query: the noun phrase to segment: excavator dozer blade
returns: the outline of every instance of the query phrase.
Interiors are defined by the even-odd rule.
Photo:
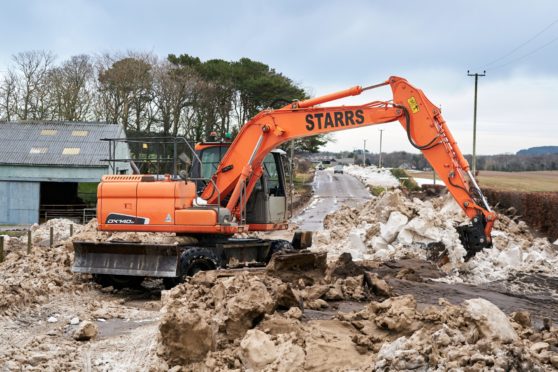
[[[72,271],[78,273],[103,274],[133,276],[168,277],[176,277],[180,252],[180,248],[175,245],[157,245],[137,243],[115,242],[105,242],[101,243],[93,242],[85,242],[73,241],[75,254]]]
[[[327,266],[327,252],[311,252],[306,250],[306,251],[282,253],[274,254],[271,259],[266,268],[266,272],[270,275],[280,278],[285,281],[294,281],[298,278],[305,278],[314,281],[324,276]]]

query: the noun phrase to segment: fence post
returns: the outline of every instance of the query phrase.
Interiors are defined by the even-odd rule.
[[[73,235],[73,226],[75,225],[71,224],[70,225],[70,237],[74,236]]]
[[[29,254],[31,253],[32,243],[32,234],[31,230],[28,230],[27,235],[27,254]]]
[[[54,239],[54,228],[52,227],[50,227],[50,245],[51,249],[53,247]]]
[[[4,261],[4,236],[0,236],[0,263]]]

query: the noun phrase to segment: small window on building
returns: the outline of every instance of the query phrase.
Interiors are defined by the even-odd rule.
[[[57,135],[58,130],[48,129],[43,129],[40,134],[43,136],[53,136]]]
[[[78,155],[80,152],[80,148],[64,148],[62,154],[65,155]]]
[[[32,147],[30,151],[30,154],[44,154],[48,152],[48,148],[46,147]]]
[[[88,135],[88,131],[86,130],[73,130],[71,134],[72,136],[77,137],[86,137]]]

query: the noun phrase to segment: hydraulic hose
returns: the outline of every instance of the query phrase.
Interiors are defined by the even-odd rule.
[[[420,150],[427,150],[432,148],[440,144],[435,142],[439,139],[439,135],[435,136],[431,141],[424,145],[419,145],[415,143],[411,136],[411,124],[410,115],[406,107],[405,107],[401,105],[394,105],[394,107],[396,107],[402,110],[404,114],[405,118],[405,125],[408,139],[412,146]]]

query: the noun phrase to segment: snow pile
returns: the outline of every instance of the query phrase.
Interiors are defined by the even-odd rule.
[[[520,324],[510,319],[497,307],[488,301],[479,298],[465,301],[464,306],[455,306],[441,299],[438,306],[432,306],[420,311],[411,295],[388,299],[380,304],[372,303],[364,310],[348,319],[360,320],[357,325],[362,328],[365,337],[359,338],[359,342],[371,348],[378,347],[374,343],[378,338],[378,331],[374,332],[374,325],[382,330],[395,331],[387,341],[382,344],[377,354],[373,371],[444,370],[510,370],[518,368],[522,370],[553,370],[558,364],[558,354],[549,346],[557,340],[558,329],[544,330],[541,335],[535,334],[530,326]]]
[[[366,259],[387,260],[409,257],[427,258],[429,251],[427,247],[432,243],[442,242],[453,263],[462,262],[465,251],[459,241],[459,237],[454,225],[458,221],[465,221],[465,217],[461,210],[452,204],[452,200],[446,198],[429,201],[423,201],[416,198],[411,200],[404,195],[399,189],[386,192],[357,208],[343,207],[336,212],[327,216],[324,221],[326,231],[317,233],[317,241],[316,248],[321,251],[327,251],[334,256],[346,251],[350,251],[353,257]],[[354,239],[357,235],[360,240],[360,248],[365,250],[359,254],[353,254],[355,248]]]
[[[388,191],[357,208],[343,207],[326,217],[324,221],[326,231],[315,233],[315,250],[328,252],[332,257],[348,251],[357,259],[371,259],[384,261],[405,258],[429,259],[438,262],[440,258],[447,256],[449,262],[440,262],[442,269],[452,275],[440,280],[456,282],[460,281],[477,284],[506,278],[514,272],[535,272],[558,276],[558,252],[547,239],[535,238],[524,222],[516,222],[504,216],[496,221],[493,236],[494,248],[482,251],[466,263],[463,258],[466,252],[460,241],[456,226],[469,221],[454,200],[449,194],[429,200],[410,199],[400,190]]]
[[[507,279],[517,273],[535,273],[558,277],[558,249],[545,238],[535,237],[523,221],[516,222],[502,214],[496,222],[492,233],[493,239],[493,247],[478,253],[469,261],[463,264],[450,276],[439,280],[447,282],[465,282],[475,284]]]
[[[397,178],[393,176],[389,169],[382,168],[378,168],[374,166],[362,167],[354,165],[351,165],[344,167],[344,172],[357,178],[366,185],[372,187],[377,187],[394,188],[400,186],[399,182]]]

